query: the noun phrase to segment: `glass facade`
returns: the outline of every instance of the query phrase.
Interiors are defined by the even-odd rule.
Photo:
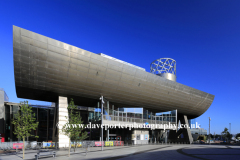
[[[32,110],[35,115],[36,121],[40,122],[39,123],[37,130],[31,132],[33,133],[30,134],[34,135],[38,135],[40,137],[38,138],[33,137],[29,137],[25,140],[34,141],[50,141],[52,140],[53,126],[54,112],[55,108],[51,107],[34,106],[28,105],[32,107]],[[20,108],[18,104],[8,105],[10,104],[5,104],[5,118],[6,116],[5,125],[5,140],[8,141],[17,141],[19,140],[13,132],[14,130],[14,125],[11,124],[11,122],[14,117],[17,113]]]
[[[39,123],[38,128],[34,131],[31,132],[32,135],[36,135],[40,137],[39,138],[31,137],[29,137],[25,140],[43,142],[52,141],[53,137],[53,133],[54,117],[55,107],[42,106],[38,105],[28,105],[32,107],[32,110],[35,115],[36,121],[40,122]],[[14,130],[14,125],[11,124],[11,121],[18,111],[20,109],[19,104],[15,103],[6,103],[5,106],[5,118],[6,116],[5,125],[5,141],[17,141],[19,140],[13,132]],[[79,112],[82,118],[82,120],[84,124],[88,124],[90,122],[93,124],[100,124],[101,110],[101,109],[94,108],[90,107],[78,106],[78,110],[75,110],[75,112]],[[89,132],[88,133],[89,138],[88,139],[98,140],[100,134],[99,129],[90,129],[85,131]]]
[[[121,108],[114,104],[106,100],[103,106],[103,116],[104,120],[124,122],[149,123],[147,124],[161,124],[176,123],[177,115],[177,110],[166,112],[158,113],[154,113],[146,109],[142,109],[141,112],[130,109],[125,109],[121,107]],[[31,137],[27,137],[29,138],[25,140],[42,142],[51,141],[58,135],[58,131],[54,131],[54,116],[55,110],[55,106],[52,106],[30,105],[37,121],[39,122],[38,128],[30,134],[39,136],[39,138]],[[93,107],[77,106],[78,109],[74,112],[79,112],[81,116],[82,120],[84,124],[89,124],[91,121],[91,124],[101,124],[101,103],[97,101],[97,104]],[[6,119],[5,124],[5,137],[6,141],[17,141],[19,140],[13,132],[15,127],[10,123],[16,113],[18,112],[19,108],[19,104],[10,102],[5,104],[5,115]],[[91,128],[85,130],[88,132],[88,136],[87,140],[100,140],[100,132],[101,128]],[[120,135],[123,134],[122,137],[129,137],[126,139],[130,139],[132,133],[126,129],[115,129],[108,132],[111,134],[116,134]],[[130,111],[132,110],[134,112],[127,112],[128,110]],[[106,134],[104,131],[104,135],[106,139]],[[128,136],[123,136],[126,134]]]

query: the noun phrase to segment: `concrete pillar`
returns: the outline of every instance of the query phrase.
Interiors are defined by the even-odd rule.
[[[60,149],[62,147],[68,147],[69,145],[69,137],[63,134],[61,130],[65,123],[66,125],[67,121],[67,118],[65,117],[68,117],[68,111],[67,106],[68,108],[68,102],[67,97],[63,97],[59,96],[59,111],[58,109],[59,121],[58,125],[59,127],[59,133],[58,131],[59,135],[58,137],[59,141],[59,145]]]

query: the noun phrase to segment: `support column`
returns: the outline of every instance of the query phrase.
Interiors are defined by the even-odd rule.
[[[191,132],[189,126],[188,119],[186,115],[179,115],[178,118],[178,123],[180,120],[181,125],[183,125],[183,128],[180,128],[177,132],[175,131],[171,131],[170,136],[169,134],[169,138],[173,143],[174,141],[181,142],[187,142],[191,144],[193,142],[193,138],[191,134]],[[181,134],[183,135],[183,138],[180,138]]]
[[[62,130],[61,130],[64,125],[65,124],[67,123],[68,113],[68,108],[67,110],[68,104],[67,97],[63,97],[59,96],[59,111],[58,109],[59,120],[58,127],[59,125],[59,130],[58,134],[59,133],[58,137],[59,141],[59,146],[60,148],[62,147],[66,147],[64,146],[68,147],[69,145],[69,137],[63,134]]]
[[[103,125],[103,112],[104,114],[103,109],[103,104],[105,103],[102,95],[100,99],[101,101],[101,125]],[[103,127],[101,127],[101,149],[103,152],[103,144],[104,143],[103,136]]]
[[[185,125],[186,123],[188,127],[187,127],[186,131],[187,129],[187,135],[190,143],[190,145],[193,141],[192,135],[190,129],[189,125],[190,126],[188,122],[188,119],[186,115],[184,115]]]

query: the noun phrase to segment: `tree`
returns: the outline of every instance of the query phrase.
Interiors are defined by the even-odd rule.
[[[209,137],[210,137],[210,140],[212,140],[213,139],[213,135],[211,134],[206,135],[206,139],[209,140]],[[209,136],[209,135],[211,135]]]
[[[203,135],[199,135],[197,139],[197,140],[201,140],[206,141],[206,136]]]
[[[237,133],[235,137],[237,138],[235,139],[240,139],[240,133]]]
[[[220,139],[221,137],[221,135],[217,134],[215,136],[216,139]]]
[[[74,153],[78,141],[81,141],[87,138],[87,132],[83,130],[86,126],[83,122],[80,115],[80,112],[76,112],[77,108],[77,105],[76,107],[72,98],[71,101],[69,105],[68,106],[68,117],[65,117],[68,119],[67,123],[63,126],[62,131],[62,132],[70,138],[74,143]],[[70,153],[70,142],[69,144],[69,155]]]
[[[231,140],[232,136],[228,131],[229,130],[225,127],[224,131],[222,132],[221,132],[224,138],[226,139],[227,138],[229,140]]]
[[[13,132],[17,137],[18,138],[23,139],[23,158],[24,160],[25,146],[25,138],[28,137],[33,136],[37,138],[39,137],[37,136],[31,135],[31,131],[36,129],[38,126],[38,122],[36,122],[35,115],[35,113],[32,113],[32,106],[31,108],[28,104],[28,101],[23,101],[25,102],[20,102],[20,109],[17,114],[16,114],[12,120],[12,124],[14,125],[14,132]]]

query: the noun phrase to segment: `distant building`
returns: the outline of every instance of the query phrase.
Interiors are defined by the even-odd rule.
[[[206,130],[202,128],[192,128],[190,129],[191,133],[192,134],[205,135],[207,135],[207,130]]]

